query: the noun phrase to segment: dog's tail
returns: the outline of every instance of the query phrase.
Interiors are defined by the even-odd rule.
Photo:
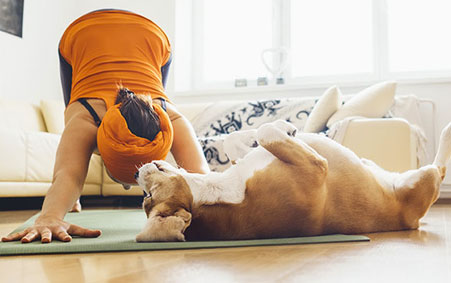
[[[446,174],[446,165],[449,160],[450,160],[451,156],[451,123],[450,123],[442,130],[441,134],[437,154],[434,160],[433,165],[437,166],[440,172],[442,180],[443,180]]]

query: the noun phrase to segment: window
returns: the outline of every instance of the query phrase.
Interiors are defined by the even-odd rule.
[[[451,38],[448,34],[451,26],[451,1],[447,0],[398,0],[394,1],[387,1],[388,7],[388,31],[389,71],[394,72],[419,71],[442,71],[451,69]]]
[[[297,0],[291,2],[290,15],[291,37],[291,54],[292,68],[291,73],[293,77],[316,76],[367,73],[371,73],[373,69],[372,58],[373,54],[372,31],[372,17],[371,0],[317,0],[313,1],[307,0]]]
[[[249,86],[256,85],[257,78],[263,76],[271,78],[271,74],[266,70],[261,58],[263,50],[271,48],[286,48],[289,52],[289,63],[283,74],[287,84],[299,85],[313,83],[333,83],[406,78],[451,77],[451,58],[448,54],[451,49],[451,39],[447,35],[447,30],[451,25],[451,2],[447,0],[312,0],[191,0],[190,24],[184,24],[183,28],[191,28],[190,36],[177,43],[177,48],[190,50],[191,60],[181,75],[191,82],[183,84],[185,90],[193,90],[213,88],[233,87],[236,78],[246,78]],[[283,65],[284,56],[271,52],[266,59],[270,65]],[[186,6],[187,0],[179,0]]]
[[[202,19],[202,31],[201,49],[203,54],[202,59],[202,70],[201,68],[202,79],[210,83],[229,81],[235,77],[240,78],[252,78],[265,71],[264,67],[260,59],[261,50],[272,47],[272,0],[229,0],[225,1],[221,0],[204,0]]]

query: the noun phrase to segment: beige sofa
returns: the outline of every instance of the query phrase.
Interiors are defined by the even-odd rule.
[[[62,101],[45,100],[38,105],[19,101],[0,99],[0,197],[21,197],[44,196],[51,184],[54,163],[57,146],[64,126],[63,118],[64,106]],[[417,167],[416,146],[409,124],[405,120],[396,118],[380,119],[368,119],[364,118],[351,121],[348,126],[342,143],[362,157],[371,159],[386,169],[400,172]],[[94,154],[91,159],[88,175],[83,190],[83,195],[107,196],[120,195],[142,195],[142,191],[137,186],[127,191],[120,185],[111,180],[106,173],[100,156]],[[191,121],[195,124],[197,115],[205,110],[210,104],[187,104],[178,106],[179,110]]]

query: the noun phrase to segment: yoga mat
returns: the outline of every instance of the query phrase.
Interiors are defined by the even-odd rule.
[[[252,246],[285,245],[315,243],[345,242],[352,241],[369,241],[368,237],[355,235],[331,235],[308,237],[249,240],[217,241],[167,242],[139,243],[135,242],[135,237],[141,230],[144,226],[146,219],[145,213],[141,209],[125,210],[86,210],[79,213],[68,213],[65,218],[65,221],[87,228],[102,230],[102,235],[97,238],[82,238],[74,237],[71,242],[64,243],[59,241],[53,241],[47,244],[41,244],[40,241],[24,244],[17,242],[0,242],[0,255],[48,254],[53,253],[79,253],[96,252],[129,251],[160,250],[181,249],[218,248]],[[34,215],[24,223],[21,227],[17,228],[14,232],[20,231],[31,225],[38,215]]]

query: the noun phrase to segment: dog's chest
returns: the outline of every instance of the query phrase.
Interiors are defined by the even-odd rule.
[[[247,181],[254,176],[257,171],[262,170],[275,160],[275,157],[269,152],[263,148],[257,148],[248,154],[242,159],[223,173],[212,176],[207,182],[206,186],[200,185],[188,180],[187,180],[193,195],[193,202],[198,205],[205,204],[213,204],[218,202],[236,204],[240,203],[245,199],[246,185]]]
[[[263,148],[258,148],[251,152],[242,159],[238,161],[236,165],[227,170],[227,172],[223,175],[227,177],[221,181],[228,192],[225,192],[223,196],[222,201],[228,203],[240,203],[244,200],[247,182],[249,179],[253,178],[256,172],[264,169],[271,163],[275,160],[275,157],[269,152]]]
[[[275,156],[265,149],[261,147],[259,147],[245,156],[242,160],[238,160],[237,164],[229,169],[235,171],[234,173],[242,179],[245,184],[248,179],[254,176],[255,172],[263,169],[267,167],[271,163],[275,160]]]

